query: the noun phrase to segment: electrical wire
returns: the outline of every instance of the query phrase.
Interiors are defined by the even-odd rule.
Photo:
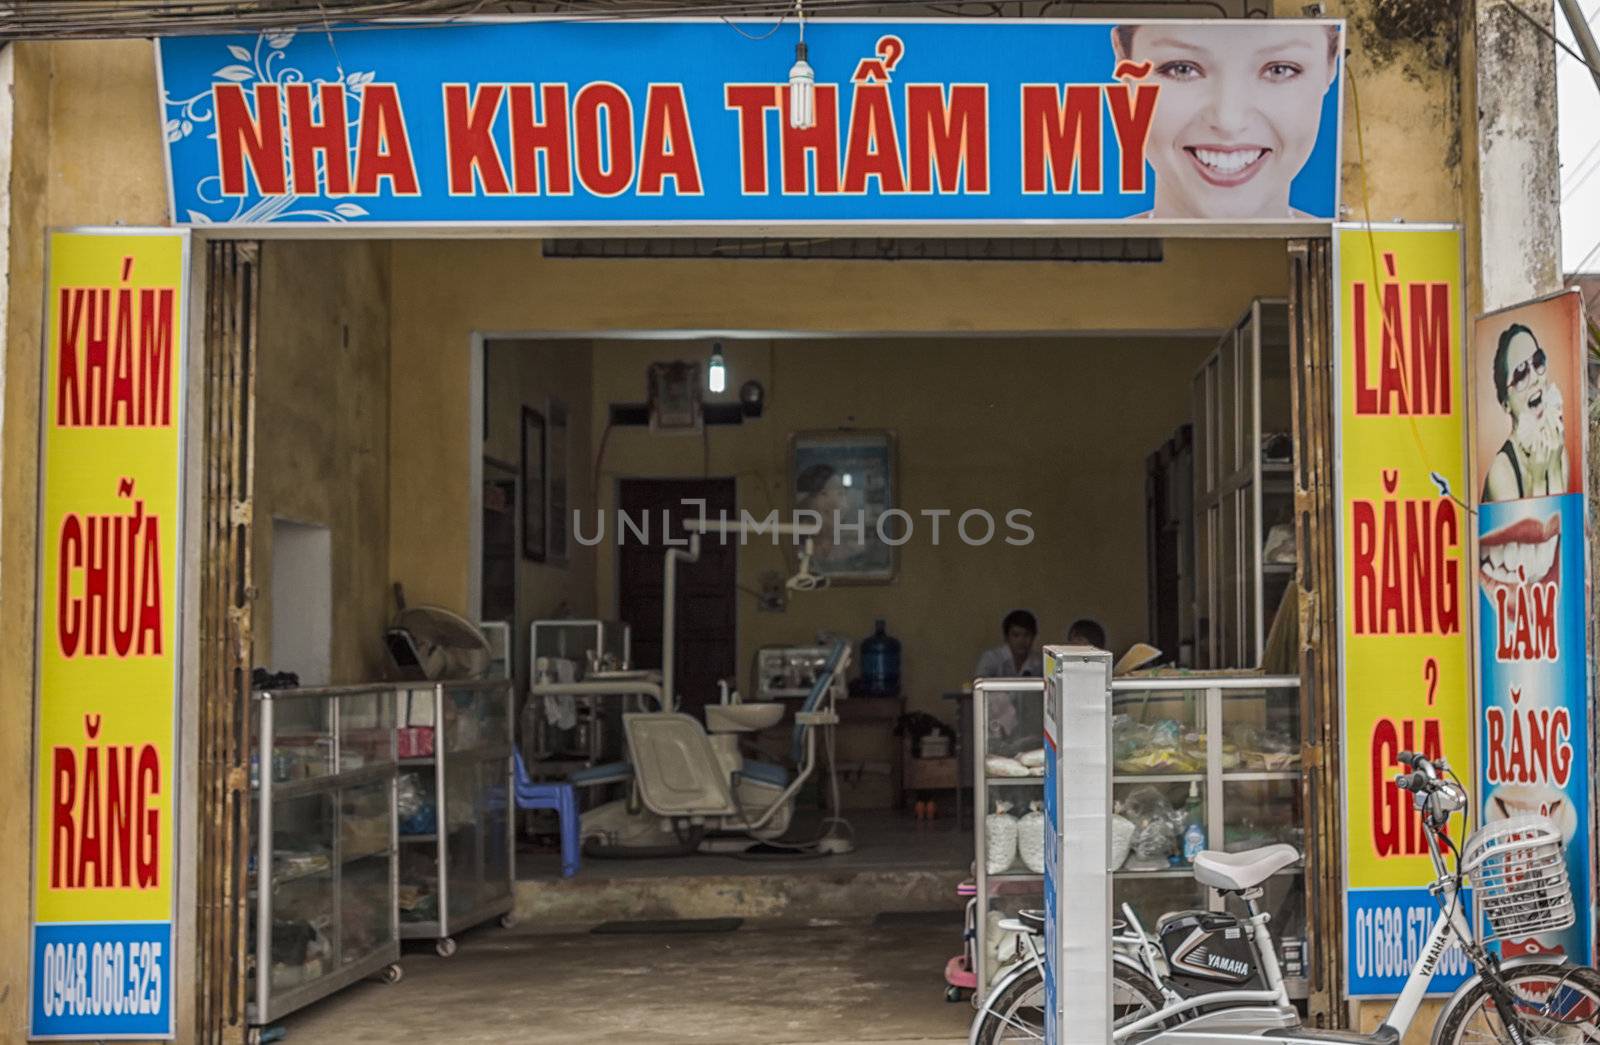
[[[316,0],[279,0],[270,6],[233,0],[0,0],[0,39],[122,38],[321,28],[325,17]],[[787,19],[794,9],[791,0],[553,0],[496,4],[492,12],[489,0],[324,0],[328,20],[338,19],[334,32],[381,28],[380,21],[404,22],[414,28],[446,27],[467,19],[486,16],[553,15],[576,21],[701,16]],[[1004,4],[963,0],[946,5],[931,5],[919,0],[812,0],[812,9],[833,12],[932,10],[963,16],[1028,17],[1024,4],[1019,2],[1013,15]],[[1122,0],[1118,7],[1205,8],[1224,18],[1234,14],[1219,0]],[[1246,18],[1258,14],[1247,2],[1242,7]],[[1056,5],[1046,2],[1035,17]],[[1087,7],[1110,0],[1084,0]]]
[[[1379,287],[1380,277],[1370,203],[1370,176],[1365,155],[1363,129],[1359,99],[1358,78],[1347,67],[1346,72],[1350,83],[1358,153],[1358,165],[1361,172],[1361,198],[1364,227],[1372,276],[1371,283],[1374,302],[1382,319],[1385,345],[1399,342],[1398,334],[1394,329],[1391,318],[1384,308]],[[1406,415],[1412,436],[1424,465],[1434,475],[1442,474],[1433,465],[1414,412],[1407,410]],[[1398,372],[1402,393],[1408,403],[1413,400],[1406,366],[1395,367]],[[1469,518],[1478,513],[1451,488],[1446,495],[1448,499],[1460,507]]]
[[[1551,30],[1547,28],[1514,0],[1504,0],[1507,6],[1530,24],[1540,33],[1545,36],[1595,76],[1600,78],[1600,70],[1593,66],[1577,51],[1563,41]]]

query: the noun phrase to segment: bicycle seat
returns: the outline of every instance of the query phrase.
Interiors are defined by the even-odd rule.
[[[1293,845],[1278,844],[1236,853],[1201,851],[1193,861],[1193,877],[1200,883],[1213,888],[1229,891],[1240,891],[1256,887],[1276,873],[1300,860],[1300,853]]]

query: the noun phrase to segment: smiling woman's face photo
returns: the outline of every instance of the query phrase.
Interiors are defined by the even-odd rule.
[[[1153,218],[1284,219],[1299,217],[1289,203],[1290,185],[1310,156],[1318,136],[1323,97],[1337,73],[1338,32],[1333,27],[1318,25],[1261,26],[1242,32],[1235,23],[1217,26],[1147,23],[1112,30],[1118,59],[1152,64],[1145,82],[1160,85],[1146,155],[1156,175]]]

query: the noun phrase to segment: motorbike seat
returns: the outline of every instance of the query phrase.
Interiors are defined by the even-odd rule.
[[[1193,863],[1194,878],[1202,884],[1223,891],[1242,891],[1256,887],[1278,872],[1300,861],[1300,853],[1293,845],[1277,844],[1261,848],[1235,853],[1204,850],[1195,856]]]

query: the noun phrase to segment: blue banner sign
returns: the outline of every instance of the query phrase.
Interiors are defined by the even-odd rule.
[[[1576,493],[1479,506],[1480,662],[1482,666],[1482,724],[1480,733],[1484,824],[1527,815],[1548,817],[1562,834],[1578,919],[1565,931],[1501,942],[1506,956],[1556,953],[1586,964],[1592,955],[1591,823],[1585,592],[1586,557],[1584,494]]]
[[[1475,379],[1473,392],[1474,502],[1477,508],[1477,562],[1472,585],[1477,593],[1480,818],[1486,829],[1517,817],[1547,817],[1562,839],[1576,910],[1575,924],[1565,930],[1500,934],[1502,956],[1563,954],[1579,964],[1592,961],[1595,890],[1591,761],[1588,530],[1585,502],[1586,423],[1590,415],[1585,321],[1580,293],[1570,290],[1479,317],[1474,330]]]
[[[725,227],[1112,226],[1133,221],[1148,234],[1289,233],[1320,227],[1338,215],[1342,22],[1286,20],[814,22],[805,29],[815,80],[812,125],[790,116],[797,33],[793,25],[733,27],[721,20],[584,22],[549,19],[436,23],[344,31],[171,38],[158,43],[172,214],[175,224],[255,227],[336,223],[367,227]]]

